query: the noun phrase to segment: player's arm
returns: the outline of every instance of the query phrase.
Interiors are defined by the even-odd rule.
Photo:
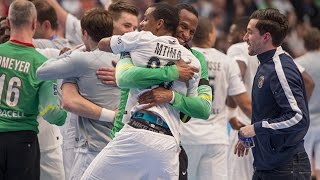
[[[212,94],[212,90],[208,82],[208,76],[207,65],[203,56],[202,62],[200,59],[201,71],[201,79],[196,86],[198,86],[197,91],[198,96],[186,96],[176,92],[162,88],[157,88],[145,93],[139,97],[139,103],[144,104],[148,104],[150,105],[145,107],[153,106],[157,104],[168,103],[172,104],[173,107],[182,113],[181,114],[182,121],[184,122],[188,121],[191,117],[203,119],[208,119],[211,111]]]
[[[251,101],[249,96],[247,92],[243,92],[243,93],[231,96],[230,96],[235,103],[236,104],[240,107],[240,108],[246,115],[250,120],[251,118],[252,112]]]
[[[47,121],[52,124],[55,124],[60,126],[64,124],[67,115],[65,111],[59,107],[59,103],[57,85],[54,81],[44,81],[40,84],[39,91],[39,95],[38,93],[39,99],[39,116],[41,116]]]
[[[82,75],[83,69],[87,67],[87,65],[88,61],[85,61],[82,53],[80,52],[68,52],[56,58],[53,58],[49,59],[45,62],[37,69],[36,74],[38,79],[44,80],[63,79],[73,77],[78,77]]]
[[[163,67],[154,69],[138,67],[134,66],[130,58],[126,58],[120,60],[117,65],[116,70],[116,79],[117,83],[120,88],[145,88],[165,82],[173,81],[178,79],[184,81],[192,77],[196,69],[183,63],[185,61],[179,61],[176,65]],[[174,99],[172,105],[178,110],[184,113],[188,116],[191,116],[197,118],[206,119],[209,117],[211,109],[212,93],[211,87],[209,86],[208,81],[203,78],[199,84],[198,91],[198,96],[194,97],[188,97],[174,91]],[[169,90],[171,92],[164,92],[165,90],[161,90],[163,93],[163,99],[160,100],[158,96],[153,96],[153,94],[161,93],[159,89],[156,90],[152,91],[150,95],[155,98],[153,99],[155,100],[154,104],[169,102],[171,101],[173,96],[173,91]],[[143,104],[151,102],[145,102],[142,96],[141,103]],[[148,97],[149,93],[144,96]],[[191,118],[185,117],[186,120]],[[204,63],[205,67],[206,69],[206,63]],[[154,105],[152,103],[150,106]]]
[[[235,46],[231,46],[227,51],[227,55],[237,62],[238,65],[240,69],[240,72],[243,79],[245,74],[245,73],[247,69],[248,60],[247,57],[244,56],[241,49],[240,48]]]
[[[187,81],[193,77],[194,73],[198,71],[197,69],[188,65],[182,60],[177,61],[176,65],[166,66],[158,68],[146,68],[134,66],[130,58],[124,58],[119,61],[116,68],[116,77],[117,85],[121,88],[145,88],[165,82],[168,82],[176,80]]]
[[[208,119],[210,115],[212,107],[213,94],[214,90],[209,84],[208,75],[208,69],[206,60],[202,53],[199,52],[194,49],[190,49],[195,57],[199,60],[201,68],[201,78],[198,85],[197,92],[198,96],[194,97],[192,97],[180,96],[183,100],[180,105],[175,103],[179,102],[179,95],[177,95],[177,99],[174,100],[173,106],[180,110],[180,111],[184,113],[184,114],[185,115],[181,114],[182,119],[186,121],[190,119],[190,117],[198,118],[203,119]],[[186,107],[193,102],[194,107],[189,108],[185,108]],[[200,108],[202,112],[196,112],[194,111],[196,110],[200,111]],[[183,108],[186,110],[181,109]]]
[[[65,82],[64,82],[61,88],[62,88],[62,102],[61,104],[64,109],[75,114],[92,119],[109,122],[113,122],[115,115],[115,111],[103,108],[95,104],[81,96],[78,91],[78,87],[75,83],[71,83],[71,81],[67,81]]]
[[[59,26],[59,30],[61,34],[64,34],[65,27],[68,14],[66,10],[64,10],[61,6],[57,1],[58,0],[46,0],[55,10],[56,12]]]
[[[309,74],[305,71],[304,70],[301,74],[304,81],[304,83],[306,91],[307,100],[309,101],[311,96],[312,96],[313,91],[315,87],[315,86],[314,82]]]
[[[237,114],[237,109],[236,109],[238,105],[236,103],[232,98],[233,97],[228,96],[226,102],[226,109],[227,119],[228,119],[231,126],[234,130],[238,130],[242,127],[246,125],[244,124],[238,119]],[[250,105],[251,107],[251,104]]]
[[[240,69],[242,79],[243,78],[244,80],[244,76],[247,69],[247,66],[243,61],[237,60],[236,61]]]
[[[277,107],[283,112],[279,117],[273,118],[264,119],[258,122],[254,123],[254,130],[256,134],[280,134],[293,133],[298,132],[304,129],[308,124],[307,112],[303,112],[307,107],[307,103],[304,99],[303,89],[302,82],[296,72],[289,72],[294,70],[288,69],[284,69],[284,73],[286,74],[286,79],[287,83],[280,82],[279,78],[275,73],[270,79],[270,88],[276,102]]]
[[[198,84],[197,92],[197,96],[185,96],[181,94],[175,92],[174,94],[175,96],[174,101],[172,105],[178,110],[180,111],[181,119],[184,122],[188,121],[191,117],[203,119],[208,119],[210,115],[212,107],[213,91],[212,87],[209,85],[208,76],[208,70],[207,63],[203,54],[193,49],[191,50],[194,56],[199,60],[201,68],[201,78]]]
[[[305,91],[306,89],[307,100],[309,101],[312,94],[315,86],[314,82],[311,77],[306,71],[304,67],[298,63],[295,62],[297,61],[294,61],[296,64],[301,74],[304,81]]]

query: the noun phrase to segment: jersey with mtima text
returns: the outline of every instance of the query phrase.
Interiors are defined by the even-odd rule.
[[[111,39],[111,48],[114,53],[129,52],[132,59],[133,64],[137,66],[144,67],[155,68],[167,65],[173,64],[181,58],[187,62],[190,62],[190,65],[200,69],[200,64],[196,57],[187,49],[180,44],[176,38],[169,36],[161,36],[157,37],[150,32],[141,31],[143,32],[135,32],[127,33],[121,36],[113,36]],[[172,106],[167,103],[148,108],[148,110],[160,116],[168,125],[177,142],[180,143],[180,118],[179,111],[175,110]],[[186,83],[179,81],[168,82],[164,84],[165,88],[174,90],[175,92],[190,96],[197,96],[197,89],[200,78],[199,73],[196,73],[193,78]],[[132,114],[141,108],[137,101],[140,94],[147,90],[133,88],[130,89],[128,101],[126,107],[127,114],[124,116],[123,121],[125,123],[129,121]]]

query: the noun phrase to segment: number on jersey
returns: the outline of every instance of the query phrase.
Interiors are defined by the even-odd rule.
[[[10,79],[7,86],[5,86],[5,81],[6,75],[4,74],[3,73],[0,77],[0,103],[2,99],[4,95],[5,96],[7,105],[12,107],[16,106],[19,100],[20,94],[20,89],[22,82],[21,84],[21,79],[17,78],[19,77],[14,77],[10,78]],[[4,91],[5,87],[7,87],[6,90],[7,91]],[[3,94],[3,92],[6,92],[6,94]]]

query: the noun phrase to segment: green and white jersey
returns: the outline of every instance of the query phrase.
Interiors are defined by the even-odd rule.
[[[56,82],[52,81],[41,81],[36,78],[36,70],[46,59],[44,56],[37,52],[31,44],[22,43],[17,41],[10,41],[0,45],[0,126],[0,132],[4,132],[26,130],[30,130],[38,132],[38,128],[37,116],[40,115],[50,123],[61,125],[64,123],[66,116],[66,112],[59,108],[58,104],[59,102],[57,96],[58,95]]]

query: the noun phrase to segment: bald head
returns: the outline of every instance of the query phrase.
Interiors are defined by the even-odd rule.
[[[14,0],[16,1],[12,2],[9,8],[9,12],[8,16],[11,28],[17,28],[21,27],[30,26],[36,18],[37,16],[36,9],[33,3],[29,1],[23,0]]]

